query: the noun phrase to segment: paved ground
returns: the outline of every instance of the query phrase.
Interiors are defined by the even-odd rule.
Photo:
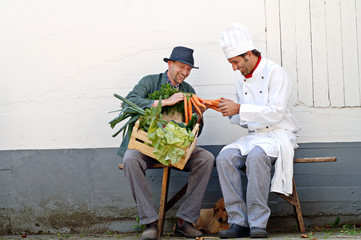
[[[43,235],[28,235],[24,236],[18,235],[6,235],[0,236],[0,240],[13,240],[17,239],[28,240],[44,240],[48,239],[61,240],[67,239],[82,240],[80,239],[89,240],[108,240],[122,239],[127,240],[140,239],[140,233],[106,233],[102,234],[65,234]],[[292,240],[309,239],[313,240],[320,239],[333,239],[342,240],[361,239],[361,230],[353,231],[346,231],[342,229],[334,229],[330,230],[318,229],[313,229],[315,230],[310,230],[304,235],[297,232],[284,233],[280,232],[269,232],[269,239],[288,239]],[[187,238],[178,237],[172,234],[166,234],[158,240],[179,239],[185,239]],[[199,238],[196,240],[204,240],[219,239],[214,235],[212,236],[206,236],[206,238]],[[246,237],[241,239],[247,239]]]

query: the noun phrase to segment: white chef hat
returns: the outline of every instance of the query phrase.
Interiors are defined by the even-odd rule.
[[[220,35],[220,43],[225,55],[227,59],[234,57],[255,49],[253,42],[248,31],[245,26],[239,23],[234,23],[225,27],[222,31]]]

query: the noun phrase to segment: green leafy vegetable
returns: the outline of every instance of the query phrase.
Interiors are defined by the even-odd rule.
[[[161,126],[161,128],[167,124],[167,121],[163,119],[163,115],[161,113],[162,108],[161,105],[161,98],[159,98],[158,106],[156,108],[152,107],[149,109],[145,109],[145,115],[144,115],[139,118],[139,126],[143,131],[150,132],[154,132],[157,127]]]
[[[165,165],[169,165],[170,163],[174,164],[178,162],[186,152],[183,149],[189,146],[194,140],[194,136],[192,132],[187,130],[179,126],[173,122],[169,122],[164,129],[158,127],[155,131],[151,132],[148,131],[148,138],[152,141],[152,145],[154,148],[153,154],[155,155],[158,161]]]
[[[150,99],[158,100],[161,96],[162,99],[166,99],[173,95],[175,93],[180,92],[179,90],[171,86],[171,84],[167,83],[166,83],[161,86],[161,90],[159,91],[154,91],[153,93],[149,94],[148,95]]]
[[[109,123],[112,129],[113,128],[119,123],[129,118],[130,118],[116,133],[111,136],[116,137],[119,133],[123,131],[123,139],[125,136],[129,139],[130,139],[131,133],[135,123],[138,119],[140,116],[144,116],[145,115],[145,111],[143,109],[132,102],[122,97],[117,94],[114,94],[115,97],[123,101],[122,106],[121,104],[122,108],[118,111],[120,112],[118,116],[109,122]]]
[[[194,140],[194,135],[191,130],[195,126],[190,123],[186,125],[182,123],[168,122],[163,119],[161,103],[162,97],[159,95],[159,102],[157,107],[143,110],[143,109],[130,101],[114,93],[115,97],[123,101],[121,109],[115,112],[120,112],[118,116],[108,123],[113,128],[119,123],[127,119],[129,119],[112,137],[116,137],[119,133],[123,131],[123,139],[122,146],[125,139],[129,140],[135,123],[139,118],[140,128],[148,133],[148,137],[152,144],[151,144],[154,149],[153,153],[159,162],[165,165],[174,164],[178,162],[185,153],[184,149],[190,145]],[[197,123],[197,115],[194,113],[193,122]],[[125,150],[127,147],[129,142],[125,142],[128,144],[124,144]]]
[[[156,100],[160,99],[158,98],[166,99],[173,95],[175,93],[180,92],[182,92],[177,89],[171,86],[171,84],[167,83],[166,83],[162,85],[160,90],[158,91],[154,91],[153,93],[149,94],[148,95],[149,99]],[[163,107],[163,110],[168,114],[172,113],[174,111],[182,113],[184,112],[184,106],[183,102],[180,102],[171,106],[167,106]]]
[[[195,112],[194,114],[193,112],[192,117],[189,122],[189,123],[185,125],[185,124],[181,122],[182,123],[175,122],[177,121],[172,120],[172,122],[183,128],[187,128],[185,129],[192,131],[196,124],[198,120],[198,116]]]

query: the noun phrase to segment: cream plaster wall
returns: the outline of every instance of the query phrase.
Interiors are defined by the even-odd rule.
[[[274,50],[273,45],[282,42],[269,36],[279,34],[280,29],[271,32],[271,20],[278,15],[274,5],[270,6],[263,0],[233,0],[225,1],[187,0],[181,1],[157,0],[151,1],[137,0],[0,0],[0,150],[36,149],[89,148],[118,147],[121,138],[110,137],[115,131],[106,123],[116,116],[108,112],[119,108],[120,101],[113,97],[113,92],[125,96],[143,75],[164,72],[167,66],[161,59],[168,56],[174,46],[182,45],[194,48],[195,64],[201,68],[193,71],[188,80],[195,88],[200,97],[212,99],[222,97],[234,98],[234,86],[239,73],[234,73],[225,58],[218,42],[219,33],[224,26],[235,21],[245,24],[249,29],[257,47],[264,55],[282,63],[288,71],[294,72],[292,62],[283,63],[281,59],[287,59],[287,48]],[[299,135],[299,142],[344,142],[361,141],[361,110],[359,106],[346,107],[310,106],[296,98],[293,102],[295,114],[300,121],[303,128]],[[208,110],[205,114],[206,125],[198,143],[202,145],[216,145],[229,143],[245,132],[238,127],[229,124],[228,120],[213,110]],[[354,65],[355,81],[359,89],[360,75],[358,69],[360,65]],[[307,89],[307,85],[296,85],[295,91]],[[361,19],[360,7],[355,14]],[[266,35],[266,26],[270,27]],[[283,1],[272,1],[278,4]]]

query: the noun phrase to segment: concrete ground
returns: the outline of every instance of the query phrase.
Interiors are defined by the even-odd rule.
[[[310,239],[314,240],[319,239],[335,239],[339,240],[343,239],[347,240],[356,239],[361,239],[361,232],[359,229],[356,231],[340,229],[312,229],[314,230],[309,230],[304,234],[297,232],[290,232],[286,233],[281,231],[273,231],[269,232],[269,239],[299,239]],[[4,235],[0,236],[0,240],[10,240],[19,239],[25,240],[29,239],[34,240],[44,240],[48,239],[59,240],[71,239],[78,240],[84,239],[85,240],[109,240],[122,239],[127,240],[140,239],[141,233],[104,233],[102,234],[54,234],[32,235],[20,236],[22,235]],[[187,239],[183,237],[178,237],[171,233],[166,233],[160,238],[157,240],[182,239]],[[203,240],[220,239],[215,235],[208,235],[203,238],[198,238],[194,240]],[[241,239],[250,239],[248,238],[238,238]]]

